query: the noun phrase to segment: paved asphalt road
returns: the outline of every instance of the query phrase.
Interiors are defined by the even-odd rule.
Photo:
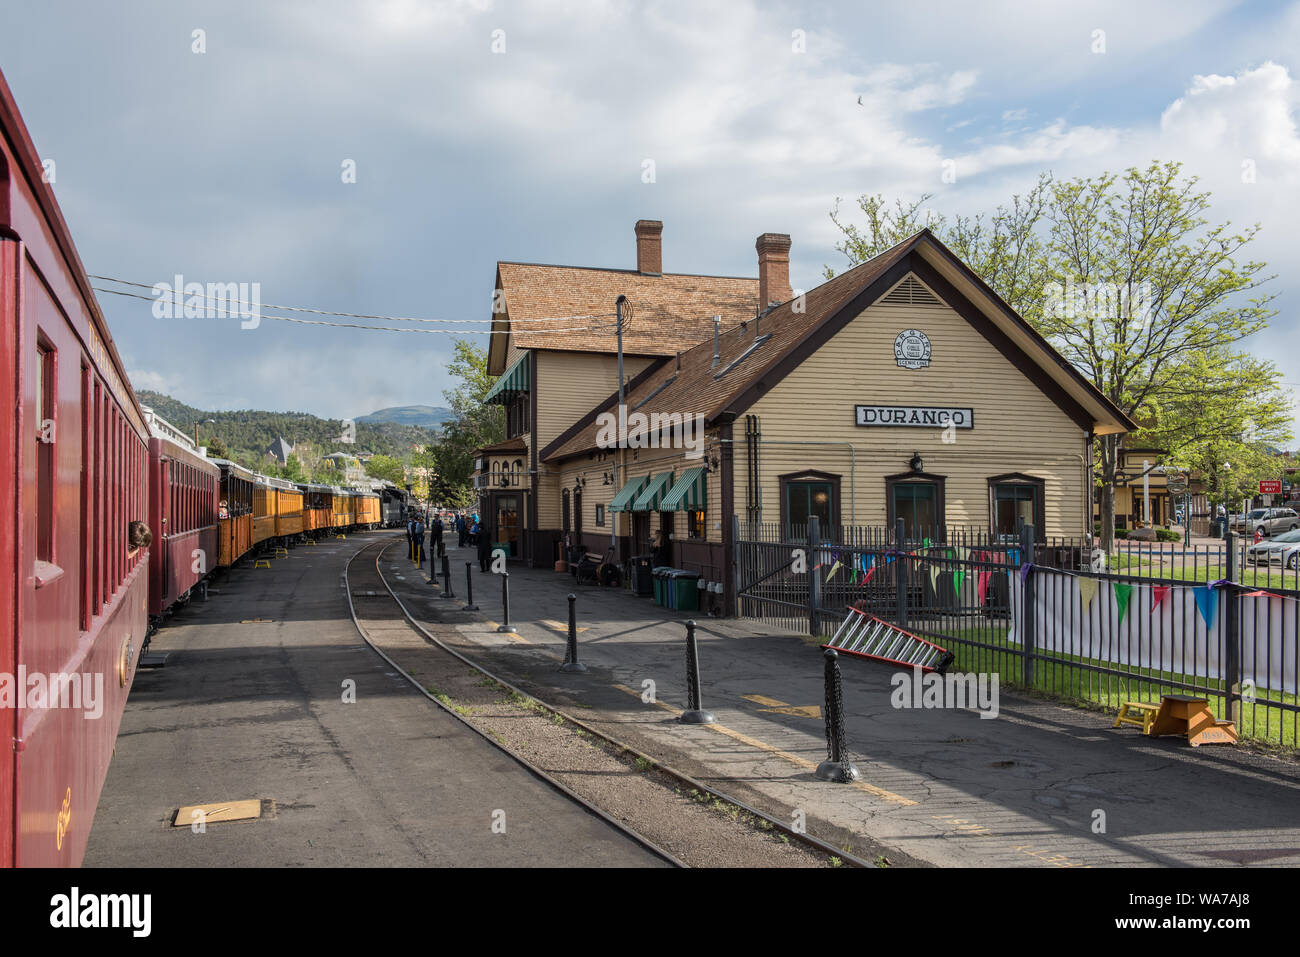
[[[195,602],[158,633],[151,650],[170,652],[165,669],[141,671],[131,693],[85,857],[86,866],[362,866],[656,866],[663,862],[617,830],[558,793],[423,697],[362,643],[348,615],[341,576],[346,559],[368,539],[358,536],[297,548],[267,569],[238,569],[218,584],[207,602]],[[203,834],[167,826],[179,806],[257,798],[275,801],[274,819],[209,824]],[[356,704],[343,704],[343,683],[355,680]],[[493,833],[494,812],[504,812],[505,833]]]

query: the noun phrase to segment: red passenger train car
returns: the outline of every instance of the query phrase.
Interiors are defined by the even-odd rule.
[[[201,455],[197,447],[179,430],[151,411],[146,411],[146,420],[151,432],[149,443],[149,526],[154,535],[150,559],[149,613],[151,630],[171,606],[183,599],[217,567],[219,557],[218,516],[220,489],[220,471],[216,465]]]
[[[0,865],[77,865],[81,861],[147,626],[149,549],[131,546],[133,523],[147,521],[148,431],[50,185],[43,181],[41,161],[4,79],[0,79],[0,397],[17,416],[0,415],[0,684],[0,726],[5,758],[0,761]]]

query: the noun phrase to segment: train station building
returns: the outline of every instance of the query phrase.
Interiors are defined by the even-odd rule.
[[[546,566],[562,557],[565,541],[624,558],[648,552],[658,532],[671,543],[671,564],[725,585],[738,526],[790,534],[816,515],[827,541],[851,527],[905,525],[908,537],[936,535],[956,525],[1011,536],[1026,522],[1041,536],[1090,535],[1093,515],[1092,439],[1129,431],[1135,426],[928,230],[801,295],[789,287],[789,236],[767,233],[757,238],[757,279],[661,273],[661,223],[638,222],[636,271],[499,263],[490,372],[501,376],[488,400],[507,406],[508,439],[479,453],[477,478],[489,527],[515,558]],[[632,306],[624,338],[625,399],[619,410],[614,302],[622,294]]]

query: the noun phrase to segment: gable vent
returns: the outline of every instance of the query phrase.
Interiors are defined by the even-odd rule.
[[[942,305],[942,303],[931,291],[912,275],[910,274],[879,301],[883,303],[894,305]]]

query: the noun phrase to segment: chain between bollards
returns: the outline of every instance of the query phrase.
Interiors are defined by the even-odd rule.
[[[568,626],[565,661],[558,669],[563,672],[574,673],[584,673],[588,670],[586,665],[581,663],[578,658],[576,615],[576,595],[571,593],[567,596],[568,604]]]
[[[678,720],[682,723],[695,724],[711,724],[716,722],[715,716],[710,712],[703,709],[702,703],[696,630],[697,624],[693,619],[686,622],[687,635],[686,642],[686,674],[688,697],[688,709],[682,712]]]
[[[503,623],[497,628],[497,632],[502,633],[516,633],[510,622],[509,597],[509,572],[501,571],[502,587]]]
[[[465,563],[466,569],[466,580],[467,602],[464,610],[475,611],[479,610],[477,606],[473,603],[472,586],[472,570],[473,562],[468,561]]]
[[[845,732],[842,682],[837,653],[832,647],[825,650],[825,730],[827,742],[827,760],[820,763],[815,775],[822,780],[843,783],[859,780],[860,774],[848,757]]]

